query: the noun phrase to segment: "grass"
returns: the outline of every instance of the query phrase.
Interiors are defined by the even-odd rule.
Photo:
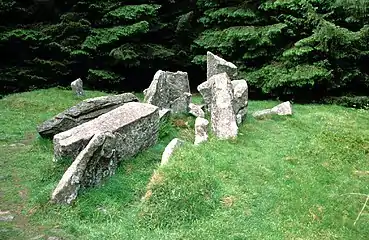
[[[192,142],[194,117],[178,116],[162,127],[161,138],[158,144],[134,158],[124,161],[114,176],[100,187],[83,192],[72,206],[51,205],[48,201],[51,193],[67,167],[52,162],[52,142],[39,138],[35,129],[38,124],[78,102],[68,90],[48,89],[8,96],[0,101],[0,154],[2,158],[0,172],[1,201],[0,211],[10,210],[16,216],[13,222],[0,222],[0,236],[4,239],[27,239],[37,236],[57,236],[66,239],[355,239],[369,239],[369,206],[365,209],[357,223],[353,224],[365,201],[365,196],[343,194],[354,193],[369,194],[369,153],[369,111],[350,109],[332,105],[294,105],[294,115],[290,117],[273,117],[258,121],[249,116],[241,128],[237,140],[219,141],[211,137],[209,142],[196,147],[187,144],[176,152],[166,167],[158,168],[162,152],[169,141],[176,136]],[[272,107],[277,102],[267,101],[250,101],[249,111]],[[105,95],[103,93],[87,91],[88,97]],[[154,181],[148,185],[155,169]]]

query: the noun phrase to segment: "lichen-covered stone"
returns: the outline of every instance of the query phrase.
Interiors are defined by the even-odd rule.
[[[109,96],[105,96],[87,99],[68,109],[62,112],[38,126],[37,130],[41,136],[47,138],[51,138],[57,134],[68,130],[81,124],[89,121],[122,105],[128,102],[139,102],[138,98],[134,95],[130,93],[124,93],[117,95]]]
[[[252,114],[255,118],[259,119],[263,118],[267,116],[276,115],[292,115],[292,106],[290,102],[288,101],[286,102],[284,102],[270,109],[261,110],[257,111]]]
[[[90,121],[82,124],[67,131],[55,135],[53,140],[54,144],[54,160],[56,161],[61,158],[70,158],[74,159],[87,145],[94,135],[108,131],[113,133],[117,138],[117,153],[119,158],[126,157],[130,157],[136,154],[140,151],[152,145],[157,141],[159,125],[159,112],[157,107],[150,104],[135,102],[129,102]]]
[[[119,160],[117,156],[116,136],[110,132],[101,132],[94,135],[85,148],[80,153],[64,174],[52,194],[51,200],[55,203],[63,203],[70,204],[77,196],[80,189],[98,185],[102,180],[114,174],[118,164]]]
[[[178,72],[173,72],[158,70],[154,76],[153,80],[150,85],[149,88],[144,90],[144,96],[145,94],[144,102],[152,104],[159,107],[161,109],[165,108],[170,109],[175,113],[188,113],[188,106],[191,100],[191,96],[189,84],[188,75],[186,72],[176,71]]]
[[[76,81],[71,82],[71,87],[73,92],[78,96],[83,96],[85,95],[83,87],[83,83],[82,79],[79,78],[75,80]]]
[[[223,139],[233,138],[237,136],[238,130],[237,122],[236,121],[236,117],[233,106],[234,97],[233,94],[233,90],[231,81],[226,72],[212,76],[209,80],[212,84],[212,92],[211,113],[211,117],[212,129],[214,133],[218,138]]]
[[[197,117],[195,121],[195,138],[194,145],[198,145],[203,142],[207,141],[208,137],[207,130],[209,123],[210,122],[206,119],[201,117]]]
[[[208,51],[207,54],[207,80],[208,80],[213,76],[224,72],[228,74],[228,75],[231,79],[235,79],[237,76],[237,68],[233,63],[229,62],[218,56]]]
[[[204,118],[205,116],[205,114],[200,105],[195,105],[197,104],[190,103],[189,106],[190,111],[189,112],[190,114],[196,117],[199,117]]]
[[[248,101],[248,86],[246,80],[241,79],[243,80],[234,80],[230,83],[232,83],[234,98],[233,105],[236,116],[238,126],[239,125],[243,122],[245,118],[247,113]]]

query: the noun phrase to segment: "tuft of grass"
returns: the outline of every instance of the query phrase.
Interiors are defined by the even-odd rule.
[[[253,111],[275,106],[278,102],[268,101],[250,101],[248,120],[239,128],[239,135],[236,140],[220,141],[211,136],[208,142],[193,147],[194,118],[190,116],[174,116],[161,126],[159,143],[146,151],[122,162],[115,175],[98,187],[84,191],[71,206],[49,204],[50,195],[69,164],[52,162],[53,147],[52,142],[38,137],[35,126],[80,101],[71,92],[58,89],[49,89],[7,96],[0,100],[0,185],[1,193],[0,210],[9,211],[16,217],[12,222],[0,222],[1,239],[28,239],[38,236],[54,236],[66,239],[359,239],[366,239],[369,235],[367,206],[354,226],[355,221],[369,193],[369,127],[369,111],[325,105],[293,105],[294,113],[292,117],[275,116],[257,121],[250,116]],[[175,136],[188,142],[176,151],[166,166],[159,168],[162,151]],[[105,93],[87,91],[87,97],[100,96]],[[193,102],[202,102],[195,95]]]

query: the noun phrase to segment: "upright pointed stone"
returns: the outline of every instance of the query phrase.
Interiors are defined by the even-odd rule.
[[[72,82],[71,85],[72,91],[78,96],[84,96],[85,94],[83,88],[83,82],[81,78],[78,78],[78,79]]]
[[[208,51],[207,54],[207,80],[208,80],[213,76],[224,72],[228,74],[228,75],[231,79],[235,79],[237,76],[237,68],[233,63],[229,62],[218,56]]]
[[[224,72],[213,76],[209,80],[212,84],[212,92],[211,113],[211,117],[212,129],[214,133],[218,138],[223,139],[233,138],[237,136],[238,132],[238,128],[236,120],[236,117],[233,106],[234,98],[232,84],[230,79],[227,74]]]

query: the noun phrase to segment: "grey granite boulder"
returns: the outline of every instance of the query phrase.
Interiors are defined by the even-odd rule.
[[[62,158],[70,158],[75,159],[80,152],[85,148],[94,135],[105,132],[110,132],[116,136],[117,140],[116,150],[118,159],[123,158],[130,157],[136,154],[140,151],[156,143],[158,137],[159,125],[159,112],[157,107],[150,104],[135,102],[129,102],[90,121],[82,124],[67,131],[55,135],[53,140],[54,144],[54,161],[57,161]]]
[[[114,174],[119,161],[117,157],[116,144],[117,137],[110,132],[102,132],[93,136],[85,148],[81,152],[67,170],[53,192],[51,199],[54,203],[65,203],[70,204],[77,196],[80,189],[83,188],[92,187],[97,185],[104,179]]]
[[[71,81],[71,86],[73,93],[74,93],[78,96],[84,96],[85,94],[83,88],[83,82],[79,77],[78,79],[72,82]]]
[[[66,131],[81,124],[91,120],[120,106],[128,102],[139,102],[138,98],[134,95],[130,93],[124,93],[117,95],[109,96],[105,96],[87,99],[68,109],[41,124],[37,129],[37,130],[41,136],[47,138],[51,138],[58,133]]]
[[[237,136],[238,132],[238,128],[236,120],[236,115],[234,111],[233,105],[234,99],[233,90],[231,81],[226,72],[224,72],[213,76],[209,80],[212,84],[212,92],[211,113],[211,117],[212,129],[216,137],[223,139],[233,138]]]
[[[234,98],[233,105],[236,116],[238,126],[239,125],[243,122],[247,113],[248,101],[248,86],[246,80],[235,80],[230,83],[232,83]]]
[[[159,107],[161,109],[165,108],[170,109],[175,113],[188,113],[188,106],[191,100],[191,96],[189,84],[188,75],[186,72],[176,71],[178,72],[173,72],[158,70],[154,76],[153,80],[150,85],[149,88],[144,90],[144,96],[145,94],[144,102],[152,104]]]
[[[170,157],[176,149],[183,145],[184,143],[185,142],[177,138],[174,138],[166,147],[162,155],[161,164],[161,166],[166,165],[168,162]]]
[[[202,111],[202,106],[191,103],[190,102],[189,107],[190,111],[189,112],[190,114],[196,117],[199,117],[204,118],[205,116],[205,114],[203,110]]]
[[[207,131],[209,123],[210,122],[206,119],[201,117],[197,117],[195,121],[195,138],[194,145],[198,145],[203,142],[207,141],[208,137]]]
[[[288,101],[286,101],[270,109],[261,110],[257,111],[252,114],[255,118],[259,119],[263,118],[267,116],[276,115],[291,115],[293,114],[292,107],[291,103]]]
[[[208,51],[207,54],[207,80],[208,80],[213,76],[224,72],[228,74],[228,75],[232,80],[236,78],[237,76],[237,68],[233,63],[229,62],[218,56]]]
[[[198,85],[197,89],[201,95],[203,99],[204,105],[205,103],[205,108],[208,110],[210,106],[212,98],[211,85],[212,85],[209,80],[208,80]]]

